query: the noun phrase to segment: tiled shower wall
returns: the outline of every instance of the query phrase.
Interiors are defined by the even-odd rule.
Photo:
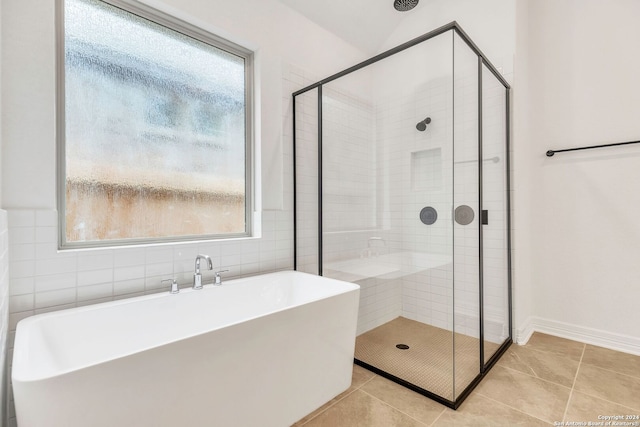
[[[375,110],[371,100],[353,94],[330,83],[323,89],[323,189],[324,273],[328,276],[354,282],[360,285],[360,296],[358,334],[396,318],[401,308],[400,280],[387,277],[367,277],[382,256],[391,252],[389,245],[394,240],[391,231],[383,228],[385,209],[380,209],[378,169],[380,157],[375,145],[378,130]],[[345,269],[335,268],[348,259],[351,265]]]
[[[361,284],[361,295],[358,334],[401,316],[451,330],[479,337],[479,226],[480,220],[478,183],[478,78],[477,57],[459,42],[455,74],[444,72],[428,78],[414,73],[415,82],[390,78],[393,74],[380,74],[387,96],[367,100],[353,94],[357,91],[330,83],[323,88],[323,199],[324,211],[323,262],[325,275]],[[501,343],[507,335],[505,170],[504,139],[504,90],[486,89],[492,81],[486,80],[483,103],[484,158],[495,157],[499,160],[484,163],[484,207],[491,212],[491,225],[483,227],[485,260],[484,283],[485,339]],[[303,113],[298,119],[302,134],[298,135],[299,151],[299,211],[306,220],[298,222],[299,242],[299,262],[317,272],[317,91],[312,91],[297,100]],[[367,274],[377,264],[389,261],[378,256],[402,252],[403,270],[414,271],[401,277]],[[461,225],[453,222],[453,209],[461,205],[471,206],[475,216],[469,225]],[[439,218],[434,225],[423,225],[419,218],[420,209],[427,206],[435,207]],[[425,132],[416,131],[416,123],[428,117],[432,119]],[[372,244],[374,256],[367,262]]]
[[[361,260],[365,262],[369,255],[368,250],[386,251],[385,242],[390,240],[387,232],[381,231],[379,225],[382,220],[377,205],[377,155],[373,142],[377,131],[374,111],[371,101],[331,84],[323,86],[323,268],[326,276],[357,283],[361,286],[358,329],[358,334],[397,317],[400,310],[399,282],[366,277],[342,270],[336,265],[345,260]],[[316,89],[296,97],[297,145],[297,231],[298,235],[297,264],[299,270],[317,274],[318,270],[318,110],[318,93]],[[300,87],[318,81],[306,71],[290,68]],[[370,241],[371,237],[384,239]]]
[[[296,246],[297,270],[318,275],[318,219],[318,119],[318,99],[317,90],[312,90],[295,98],[296,140],[296,167],[297,241]],[[282,72],[290,78],[283,87],[287,109],[292,117],[294,104],[291,95],[294,91],[314,82],[313,77],[307,72],[292,66]],[[293,122],[285,120],[286,126],[293,126]],[[291,145],[294,143],[291,137]]]
[[[452,256],[451,206],[453,189],[452,170],[452,112],[451,77],[443,77],[424,82],[417,87],[410,97],[392,97],[379,100],[376,105],[379,134],[378,146],[389,171],[387,179],[391,230],[398,230],[399,248],[408,257],[420,253],[445,255],[449,258],[438,265],[431,265],[429,257],[415,257],[410,262],[416,273],[402,277],[402,309],[399,315],[438,327],[451,329],[452,310]],[[418,216],[423,207],[433,207],[438,213],[437,221],[431,225],[424,225]],[[423,133],[416,130],[416,123],[430,116],[431,122]]]
[[[505,143],[506,145],[506,110],[505,89],[494,77],[487,68],[483,68],[483,159],[483,206],[489,213],[488,224],[483,227],[483,269],[485,333],[485,339],[495,342],[503,342],[509,335],[508,269],[508,240],[507,227],[508,208],[505,191],[507,178]]]

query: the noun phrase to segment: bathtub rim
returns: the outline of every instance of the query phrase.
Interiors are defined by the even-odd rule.
[[[16,330],[12,361],[11,380],[26,384],[44,381],[120,359],[183,341],[225,328],[229,328],[242,323],[251,321],[274,314],[313,303],[322,300],[340,296],[355,291],[359,292],[360,286],[353,283],[293,270],[283,270],[279,271],[242,277],[228,280],[222,286],[230,286],[266,276],[291,275],[311,277],[340,283],[344,288],[321,296],[317,296],[296,305],[290,305],[273,310],[268,310],[255,315],[244,317],[240,320],[228,322],[199,332],[183,335],[176,339],[162,341],[150,346],[134,351],[121,352],[114,356],[89,363],[79,364],[71,368],[61,369],[46,375],[31,375],[31,370],[28,362],[21,362],[18,358],[29,344],[29,335],[37,328],[36,324],[47,318],[54,317],[68,316],[84,312],[98,310],[114,306],[126,305],[165,297],[176,298],[180,295],[173,295],[168,292],[161,292],[123,299],[44,313],[28,317],[19,321]],[[187,293],[207,291],[212,291],[221,287],[211,284],[206,284],[201,291],[190,288],[181,289],[180,293]]]

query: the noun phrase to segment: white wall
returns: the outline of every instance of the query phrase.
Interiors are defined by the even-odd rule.
[[[515,110],[516,118],[529,114],[529,143],[532,149],[528,161],[535,178],[531,180],[531,226],[536,235],[532,242],[534,315],[534,327],[587,340],[596,340],[640,353],[640,313],[638,309],[640,266],[640,225],[637,212],[640,207],[640,173],[637,165],[640,158],[640,147],[634,146],[555,154],[553,158],[545,157],[546,150],[636,140],[640,139],[640,123],[638,116],[640,101],[640,57],[636,55],[640,33],[636,20],[640,14],[640,2],[633,0],[602,1],[598,0],[535,0],[528,3],[529,71],[528,110]]]
[[[381,47],[381,51],[386,50],[448,23],[452,21],[457,21],[463,29],[496,67],[500,69],[501,73],[510,81],[513,70],[513,57],[515,49],[515,2],[511,0],[430,0],[419,5],[411,13],[407,13],[406,17],[398,27]]]
[[[533,293],[535,288],[532,248],[534,233],[531,222],[532,218],[533,194],[537,189],[534,185],[535,177],[531,160],[534,152],[531,135],[530,98],[531,94],[529,78],[529,39],[529,0],[518,0],[516,10],[516,46],[514,62],[514,83],[511,94],[512,104],[511,174],[512,200],[512,248],[513,312],[513,336],[517,343],[525,343],[533,332],[531,322],[534,311]]]

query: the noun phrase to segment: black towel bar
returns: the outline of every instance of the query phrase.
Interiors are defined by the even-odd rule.
[[[626,145],[640,143],[640,141],[629,141],[631,142],[626,142],[607,144],[591,146],[573,148],[557,150],[549,150],[546,152],[546,156],[551,157],[556,153],[562,152],[582,150],[615,146]]]

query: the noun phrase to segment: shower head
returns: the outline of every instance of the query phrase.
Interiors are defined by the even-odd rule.
[[[427,126],[431,121],[431,119],[432,118],[428,117],[422,121],[418,122],[416,126],[416,129],[421,132],[426,130]]]
[[[405,12],[403,11],[408,11],[412,9],[418,4],[419,0],[394,0],[394,8],[398,11]]]

